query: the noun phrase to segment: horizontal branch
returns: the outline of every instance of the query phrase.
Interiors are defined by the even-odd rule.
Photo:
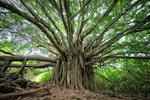
[[[0,60],[5,60],[16,61],[20,61],[25,60],[23,59],[32,60],[43,61],[56,63],[56,59],[58,58],[52,58],[41,56],[35,55],[37,56],[0,56]]]
[[[109,59],[107,58],[111,59],[109,58],[114,58],[127,59],[145,59],[149,60],[150,58],[150,56],[143,56],[145,57],[140,56],[142,57],[138,56],[137,57],[131,56],[108,56],[103,59]]]
[[[43,68],[51,66],[54,66],[54,63],[51,63],[47,62],[49,63],[36,64],[26,64],[25,67],[39,68]],[[22,65],[16,64],[12,64],[7,67],[21,68]],[[1,64],[0,64],[1,67],[3,65]]]

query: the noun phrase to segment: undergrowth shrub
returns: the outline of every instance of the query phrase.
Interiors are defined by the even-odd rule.
[[[111,90],[117,92],[125,93],[129,93],[135,95],[141,96],[148,97],[150,96],[150,66],[149,62],[147,63],[141,62],[135,63],[137,64],[130,64],[130,62],[127,64],[125,64],[119,68],[114,67],[96,68],[95,71],[96,78],[98,89],[103,90]],[[133,63],[135,61],[131,62]]]

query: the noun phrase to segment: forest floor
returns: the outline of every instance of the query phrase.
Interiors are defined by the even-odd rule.
[[[89,90],[85,90],[79,91],[80,90],[75,90],[60,88],[56,87],[56,86],[49,82],[50,83],[37,83],[29,81],[22,81],[21,79],[20,84],[18,80],[19,85],[13,82],[10,83],[9,81],[5,82],[5,85],[7,84],[9,86],[1,87],[0,88],[0,100],[150,100],[150,98],[144,99],[145,98],[132,97],[125,95],[117,93],[114,93],[110,91],[104,92],[90,92]],[[2,80],[3,79],[0,79],[0,83]]]

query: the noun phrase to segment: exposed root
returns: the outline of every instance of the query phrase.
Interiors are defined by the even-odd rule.
[[[23,91],[18,92],[14,92],[6,94],[1,94],[0,96],[0,100],[11,100],[16,98],[20,96],[22,96],[22,97],[30,95],[35,96],[35,95],[41,97],[42,96],[50,93],[49,92],[48,90],[47,92],[47,86],[44,87],[36,89],[26,90],[20,89]],[[46,92],[43,92],[44,90]],[[42,92],[40,92],[41,90]],[[38,94],[39,95],[37,95],[37,94]]]

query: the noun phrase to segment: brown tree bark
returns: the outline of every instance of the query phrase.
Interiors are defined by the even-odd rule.
[[[86,61],[91,59],[85,59],[83,55],[81,54],[83,53],[79,53],[79,52],[75,54],[71,52],[70,53],[67,53],[70,54],[70,55],[65,54],[68,56],[61,56],[60,57],[59,61],[58,59],[56,65],[54,68],[53,73],[53,77],[52,79],[57,86],[62,87],[73,89],[85,89],[94,90],[96,87],[95,83],[93,66],[92,64],[86,65],[85,64]]]

